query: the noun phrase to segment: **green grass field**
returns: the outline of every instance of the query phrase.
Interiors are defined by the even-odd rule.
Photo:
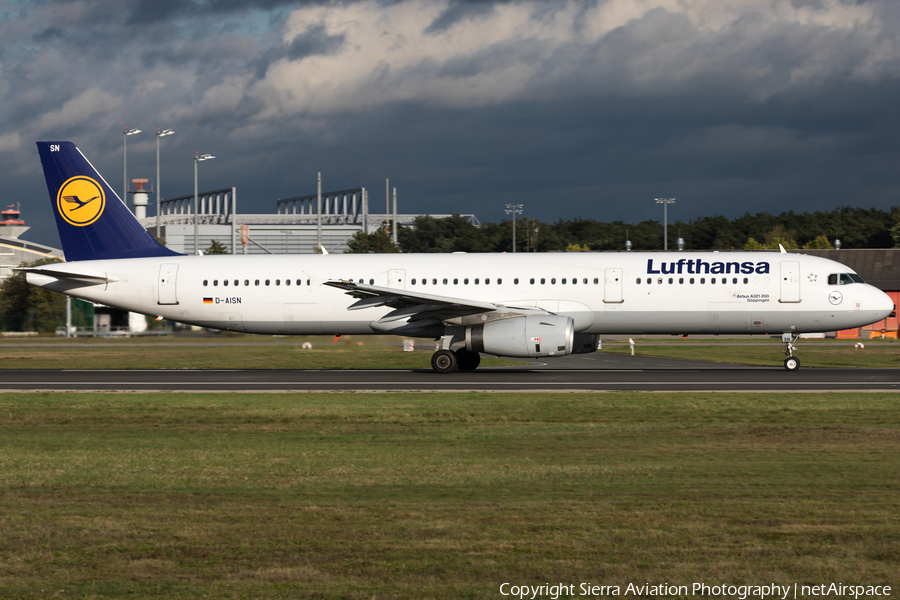
[[[355,337],[332,343],[332,338],[316,337],[310,338],[237,335],[224,335],[216,338],[194,339],[167,338],[152,340],[64,340],[48,338],[37,340],[17,340],[1,350],[3,358],[0,369],[181,369],[430,369],[434,342],[417,340],[418,351],[404,352],[400,346],[401,339],[382,336],[371,338]],[[484,357],[481,364],[485,366],[528,364],[512,360]],[[301,348],[305,341],[312,341],[312,349]]]
[[[829,583],[896,584],[900,579],[900,398],[895,394],[694,394],[690,393],[524,394],[343,394],[0,393],[0,598],[499,598],[499,584],[591,583]]]

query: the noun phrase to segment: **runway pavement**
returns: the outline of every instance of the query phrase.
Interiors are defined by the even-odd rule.
[[[484,368],[477,371],[440,375],[428,369],[410,370],[0,370],[0,390],[170,390],[193,391],[388,391],[569,391],[578,390],[601,391],[627,390],[656,391],[781,391],[900,390],[900,369],[802,369],[792,373],[779,368],[732,365],[672,359],[590,353],[537,362],[527,366]]]

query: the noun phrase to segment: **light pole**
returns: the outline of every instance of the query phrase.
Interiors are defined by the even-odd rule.
[[[668,204],[675,203],[676,198],[656,198],[655,201],[658,204],[663,204],[664,208],[664,251],[667,251],[667,208]]]
[[[194,162],[194,203],[193,207],[194,215],[194,253],[199,255],[199,237],[198,214],[198,171],[197,164],[203,161],[215,158],[212,154],[207,154],[199,155],[199,153],[195,151]]]
[[[512,251],[514,254],[516,251],[516,227],[517,215],[522,213],[523,209],[523,204],[506,204],[506,209],[505,210],[506,214],[512,214],[512,234],[513,238]]]
[[[140,133],[142,130],[135,128],[125,128],[123,135],[123,190],[122,201],[125,202],[127,197],[127,137],[133,135]]]
[[[174,130],[169,129],[161,130],[159,127],[156,133],[156,189],[157,193],[156,212],[156,238],[160,239],[161,227],[160,204],[161,195],[160,188],[160,151],[159,138],[170,135],[174,133]]]

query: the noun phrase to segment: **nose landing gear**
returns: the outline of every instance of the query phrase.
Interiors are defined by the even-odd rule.
[[[800,360],[792,355],[796,348],[794,344],[800,335],[793,331],[792,333],[783,333],[782,338],[782,343],[784,347],[784,352],[787,357],[784,361],[784,368],[788,371],[797,371],[800,367]]]

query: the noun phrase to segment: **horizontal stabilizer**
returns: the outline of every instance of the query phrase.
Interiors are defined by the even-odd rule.
[[[100,283],[108,283],[118,281],[117,279],[108,277],[107,274],[81,268],[70,263],[65,263],[61,265],[48,265],[35,267],[16,269],[18,271],[48,276],[61,280],[67,280],[84,281]]]

